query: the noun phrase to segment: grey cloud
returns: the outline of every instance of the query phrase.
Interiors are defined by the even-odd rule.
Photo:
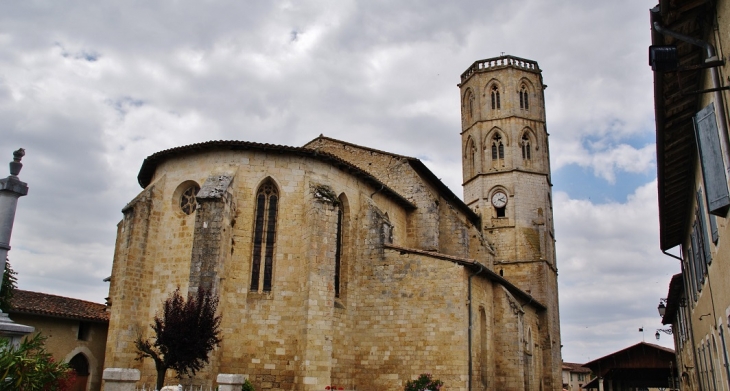
[[[457,193],[461,195],[459,76],[473,61],[505,53],[538,60],[544,74],[553,167],[559,161],[572,163],[652,132],[651,77],[645,58],[649,37],[647,10],[656,2],[627,0],[607,3],[572,0],[532,0],[523,2],[313,1],[177,2],[174,7],[163,3],[7,2],[0,5],[0,130],[4,138],[0,150],[0,163],[11,158],[11,151],[21,145],[28,150],[21,178],[30,183],[31,193],[20,201],[11,253],[22,287],[99,301],[107,286],[99,278],[110,274],[116,225],[122,206],[140,191],[135,177],[143,158],[162,149],[212,139],[233,139],[299,145],[321,134],[421,159]],[[657,255],[655,217],[631,209],[633,216],[619,219],[632,202],[609,207],[556,197],[555,208],[566,358],[572,360],[597,346],[585,341],[602,333],[611,338],[603,347],[621,347],[620,330],[644,313],[634,304],[661,297],[664,282],[641,284],[672,265]],[[611,171],[627,170],[606,154]],[[610,147],[597,150],[586,148],[589,142]],[[576,332],[583,323],[590,323],[586,332]],[[606,289],[621,292],[607,299]],[[71,265],[66,273],[57,265]],[[632,225],[629,217],[642,220]]]

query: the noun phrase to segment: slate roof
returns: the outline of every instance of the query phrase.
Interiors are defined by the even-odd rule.
[[[93,322],[109,323],[109,314],[106,310],[106,305],[77,299],[36,292],[21,290],[15,290],[11,303],[12,308],[9,313],[27,314],[38,315],[68,319],[75,319]]]

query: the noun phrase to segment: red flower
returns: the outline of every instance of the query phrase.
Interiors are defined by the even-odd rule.
[[[326,386],[325,389],[325,390],[329,390],[332,388],[330,386]]]

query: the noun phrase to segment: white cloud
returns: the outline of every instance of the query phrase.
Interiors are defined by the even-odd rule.
[[[616,350],[617,346],[627,346],[640,341],[639,327],[645,326],[647,335],[653,339],[656,328],[662,328],[656,309],[660,298],[665,297],[671,276],[680,271],[677,260],[663,255],[659,250],[657,195],[656,180],[639,187],[624,203],[615,202],[596,204],[586,200],[571,199],[567,193],[556,192],[554,196],[558,262],[563,343],[566,361],[586,362],[587,355],[594,359]],[[671,347],[671,338],[665,338],[661,344]]]
[[[553,146],[552,154],[556,162],[553,169],[557,170],[570,164],[574,164],[592,169],[595,175],[614,185],[617,172],[640,173],[650,173],[656,169],[655,144],[646,145],[639,149],[627,144],[605,146],[594,144],[586,148],[576,141],[565,145]]]

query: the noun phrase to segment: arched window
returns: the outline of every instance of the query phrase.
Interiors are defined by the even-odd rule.
[[[471,90],[467,90],[466,96],[465,99],[465,109],[467,116],[468,119],[472,119],[474,115],[475,97]]]
[[[469,176],[473,176],[477,173],[476,160],[476,149],[475,144],[473,139],[469,138],[467,142],[468,166],[468,172]]]
[[[273,182],[269,179],[260,186],[256,196],[255,217],[255,222],[253,236],[252,270],[250,290],[254,291],[259,291],[259,287],[263,284],[263,291],[271,291],[273,270],[274,248],[276,237],[276,224],[278,205],[278,191]]]
[[[338,208],[338,217],[336,231],[336,241],[335,262],[334,283],[335,297],[338,298],[340,297],[340,283],[342,252],[342,233],[343,213],[342,208]]]
[[[526,86],[522,84],[519,92],[520,104],[520,108],[525,110],[529,110],[528,90]]]
[[[487,326],[486,313],[484,307],[480,306],[479,309],[479,317],[480,323],[479,328],[480,336],[479,351],[478,349],[479,359],[480,377],[483,388],[486,388],[488,385],[488,380],[487,376],[488,372],[488,362],[487,358],[488,354],[488,349]]]
[[[200,189],[198,185],[193,183],[184,191],[180,197],[179,202],[181,210],[187,215],[189,215],[195,211],[196,207],[196,195]]]
[[[522,154],[522,158],[525,160],[531,160],[531,145],[529,136],[527,132],[525,132],[522,137],[521,142]]]
[[[349,202],[345,193],[341,193],[339,197],[337,228],[335,260],[334,286],[335,294],[335,298],[340,299],[340,302],[335,301],[335,306],[344,303],[347,294],[346,290],[347,284],[348,262],[349,248],[348,249],[349,237]]]
[[[491,106],[493,110],[502,108],[501,107],[500,100],[500,93],[498,88],[496,84],[491,87]]]
[[[492,159],[493,163],[500,162],[498,161],[503,161],[504,157],[504,144],[501,135],[496,132],[492,139]]]

